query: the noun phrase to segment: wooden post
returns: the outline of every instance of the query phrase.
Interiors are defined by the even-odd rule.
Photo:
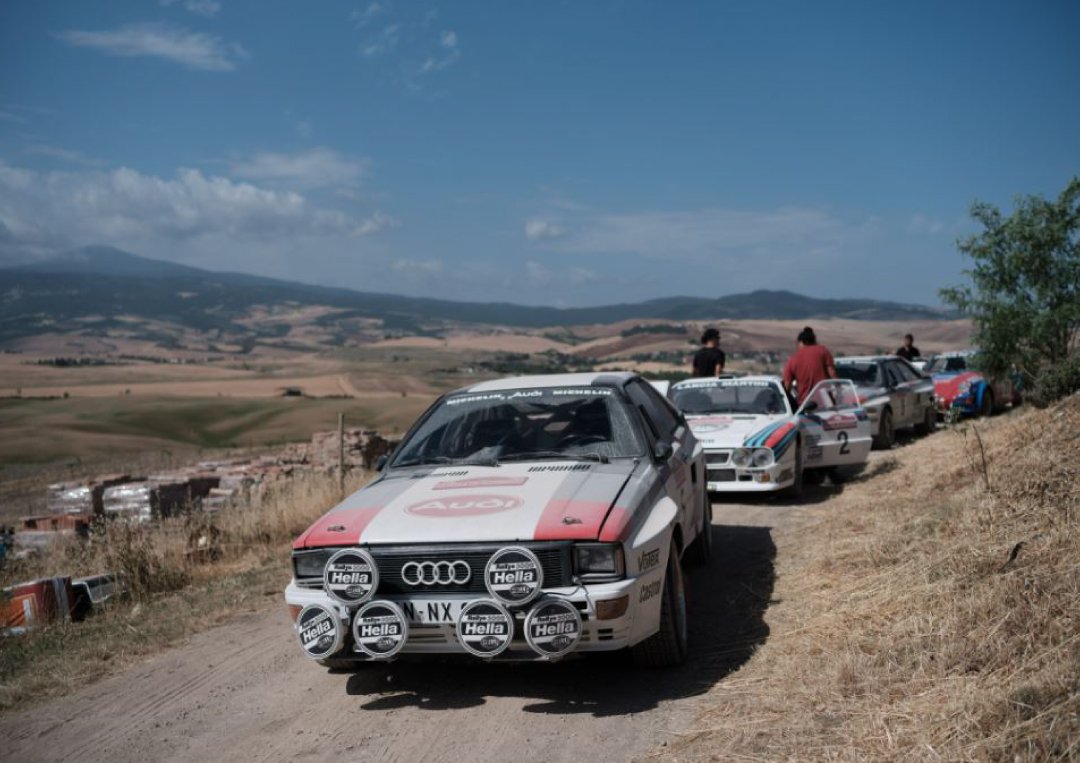
[[[338,459],[339,465],[339,489],[342,499],[345,495],[345,458],[344,435],[344,412],[340,412],[338,418]]]

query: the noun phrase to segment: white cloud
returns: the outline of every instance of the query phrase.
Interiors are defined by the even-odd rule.
[[[237,43],[227,43],[213,36],[165,24],[147,23],[125,25],[113,30],[88,31],[84,30],[69,30],[61,32],[56,36],[73,46],[95,49],[110,55],[125,57],[150,57],[163,59],[192,69],[212,71],[228,71],[234,69],[238,62],[249,57],[245,49]]]
[[[538,219],[533,219],[526,221],[524,228],[526,237],[531,240],[546,240],[559,238],[566,235],[566,229],[559,225],[548,220]]]
[[[376,36],[361,45],[360,50],[363,55],[369,58],[379,56],[387,53],[395,49],[398,45],[401,39],[400,30],[400,26],[395,23],[386,27]]]
[[[600,280],[600,276],[596,273],[587,269],[579,267],[571,267],[568,273],[568,279],[571,285],[576,286],[582,286],[594,283]]]
[[[391,270],[398,274],[417,277],[429,277],[442,275],[444,271],[444,264],[440,259],[420,260],[405,258],[399,258],[390,261],[389,266]]]
[[[931,235],[939,234],[945,231],[948,226],[943,221],[930,217],[921,213],[916,213],[909,221],[908,226],[908,230],[913,233]]]
[[[458,38],[456,32],[452,30],[444,30],[441,34],[440,40],[441,44],[444,48],[456,48],[458,44]]]
[[[190,12],[207,17],[211,17],[217,14],[221,9],[221,4],[215,0],[180,0],[182,7]],[[167,7],[176,4],[178,0],[159,0],[160,5]]]
[[[721,254],[753,253],[786,255],[813,251],[821,254],[833,251],[864,234],[874,224],[872,220],[856,225],[851,225],[815,208],[786,207],[767,211],[752,211],[723,208],[709,208],[685,211],[648,211],[632,213],[587,213],[533,220],[526,223],[525,235],[533,241],[548,241],[547,245],[563,251],[602,254],[635,254],[652,257],[705,257]]]
[[[366,27],[372,20],[386,12],[385,7],[378,2],[371,2],[364,10],[354,10],[349,14],[349,18],[358,29]]]
[[[77,151],[47,144],[33,144],[23,149],[23,154],[39,156],[89,167],[102,166],[105,162],[87,156]]]
[[[346,240],[369,235],[392,225],[394,221],[379,212],[361,219],[335,209],[315,206],[300,193],[268,189],[222,177],[208,176],[195,169],[180,169],[173,178],[156,177],[124,167],[113,171],[40,172],[19,168],[0,162],[0,224],[23,252],[39,253],[90,243],[105,243],[152,252],[163,246],[211,238],[221,242],[221,251],[241,242],[294,241],[311,236]]]
[[[6,110],[0,110],[0,121],[5,121],[17,123],[26,123],[27,119],[22,116]]]
[[[443,70],[454,64],[460,57],[460,51],[456,48],[451,48],[444,56],[428,56],[418,70],[419,74],[426,74]]]
[[[529,261],[526,264],[526,273],[529,280],[534,284],[538,286],[545,286],[551,283],[552,279],[552,274],[550,270],[539,262]]]
[[[243,179],[304,190],[358,185],[369,173],[370,161],[364,158],[351,158],[324,146],[292,154],[265,152],[232,164],[232,174]]]

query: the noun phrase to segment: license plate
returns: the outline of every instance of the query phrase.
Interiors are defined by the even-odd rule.
[[[397,602],[404,612],[411,624],[443,624],[456,622],[463,607],[472,600],[439,598],[424,600],[413,599]]]

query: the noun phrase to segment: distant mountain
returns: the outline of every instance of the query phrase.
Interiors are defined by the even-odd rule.
[[[254,307],[323,306],[337,310],[322,323],[351,319],[379,319],[387,326],[407,332],[425,323],[453,322],[524,327],[564,326],[641,319],[703,320],[708,319],[807,319],[824,317],[885,320],[935,319],[953,317],[941,310],[922,306],[861,299],[818,299],[784,291],[758,291],[713,299],[693,297],[669,297],[644,302],[566,309],[497,303],[472,303],[374,293],[309,285],[238,273],[216,272],[142,257],[109,247],[86,247],[49,260],[0,269],[0,341],[51,331],[105,329],[119,325],[118,318],[171,323],[193,329],[237,336],[260,334],[248,319]]]

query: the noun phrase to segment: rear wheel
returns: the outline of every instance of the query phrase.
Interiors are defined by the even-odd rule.
[[[915,430],[918,435],[923,436],[928,435],[934,432],[936,428],[937,418],[937,413],[933,407],[929,406],[924,411],[923,421],[915,426]]]
[[[880,418],[878,434],[874,436],[872,444],[874,449],[884,450],[892,448],[895,441],[895,431],[891,409],[887,408],[883,410]]]
[[[685,660],[687,649],[687,620],[685,587],[681,563],[678,554],[678,549],[673,540],[671,546],[663,586],[660,619],[660,626],[658,632],[631,648],[634,662],[643,667],[672,667],[680,664]]]
[[[712,540],[712,504],[709,494],[705,490],[703,498],[704,502],[703,511],[703,526],[698,536],[687,549],[686,556],[688,564],[695,566],[702,566],[707,564],[711,558],[713,545]]]

